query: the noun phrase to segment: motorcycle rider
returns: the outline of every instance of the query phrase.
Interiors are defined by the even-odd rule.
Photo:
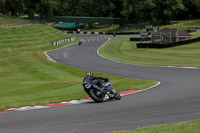
[[[110,80],[107,78],[94,76],[92,72],[86,72],[86,76],[84,78],[83,83],[90,82],[91,82],[100,87],[101,89],[103,87],[102,82],[102,80],[106,82],[107,82]]]
[[[109,82],[109,79],[107,78],[94,76],[92,73],[93,72],[87,72],[85,78],[84,76],[83,84],[82,84],[85,91],[88,93],[90,92],[89,88],[91,87],[90,83],[92,82],[93,83],[93,87],[99,90],[99,91],[96,93],[101,95],[102,93],[107,95],[104,96],[115,98],[116,100],[120,100],[121,98],[120,94],[114,89],[112,88],[112,84],[110,87],[106,86],[105,88],[104,83],[105,82]],[[98,99],[97,102],[99,102]]]

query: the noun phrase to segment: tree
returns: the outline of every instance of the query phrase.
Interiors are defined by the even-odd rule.
[[[114,5],[114,7],[111,11],[113,15],[113,17],[122,17],[121,10],[122,12],[123,6],[123,0],[112,0],[112,1]]]
[[[68,4],[67,0],[57,0],[57,3],[53,11],[53,15],[58,16],[66,16],[68,14],[67,9],[69,5],[68,6],[69,2]]]
[[[187,8],[187,9],[185,13],[186,14],[188,15],[186,17],[190,16],[195,17],[199,17],[200,11],[200,0],[193,0],[187,1],[185,0],[184,3]]]
[[[34,19],[34,15],[37,11],[38,3],[39,5],[38,1],[34,0],[24,0],[25,8],[25,12],[28,16],[30,20],[31,18],[33,20]]]
[[[98,2],[96,8],[97,6],[96,14],[99,14],[96,16],[103,17],[113,17],[113,12],[111,11],[115,9],[114,1],[110,0],[109,1],[107,0],[102,0]],[[98,13],[101,12],[101,14]]]
[[[92,0],[0,0],[0,12],[6,13],[10,12],[14,17],[18,13],[24,13],[28,15],[29,19],[33,19],[35,13],[39,14],[42,18],[40,19],[49,18],[53,15],[60,16],[75,16],[98,17],[121,17],[129,20],[132,19],[136,19],[141,22],[154,24],[158,24],[167,23],[171,20],[175,18],[176,19],[183,19],[188,18],[192,16],[198,18],[200,11],[200,0],[142,0],[98,0],[100,1]]]
[[[200,13],[200,0],[193,0],[193,2],[192,0],[193,4],[195,7],[198,13],[199,11]]]
[[[24,0],[6,0],[5,3],[5,7],[7,11],[7,12],[11,12],[12,15],[15,16],[18,14],[20,14],[24,12],[24,6],[25,8],[23,1]]]
[[[63,5],[65,5],[64,8],[61,9],[57,8],[54,10],[54,13],[57,14],[59,13],[64,14],[70,16],[77,16],[94,17],[104,17],[113,16],[112,10],[116,7],[115,6],[113,2],[115,0],[109,0],[111,1],[105,0],[98,0],[100,1],[90,0],[60,0],[59,5],[59,7],[63,7]],[[62,5],[60,4],[61,2],[62,1]]]
[[[54,10],[56,3],[57,5],[56,1],[52,0],[39,0],[38,7],[38,13],[40,14],[41,18],[41,20],[44,20],[44,18],[49,19],[53,14],[53,8]]]
[[[0,0],[0,13],[5,13],[5,0]]]
[[[182,4],[182,0],[164,0],[166,1],[160,0],[144,0],[139,2],[138,2],[134,9],[136,17],[143,22],[148,22],[152,24],[156,24],[158,25],[162,23],[166,23],[170,22],[171,19],[182,10],[184,9],[184,5]]]
[[[142,1],[137,2],[137,3],[134,9],[135,13],[135,17],[141,21],[142,22],[148,22],[152,23],[157,20],[157,15],[158,11],[155,9],[160,7],[157,7],[157,6],[153,0],[144,0]]]
[[[120,13],[121,13],[122,17],[126,19],[130,19],[134,17],[134,10],[136,3],[137,5],[137,0],[124,0],[123,3],[123,7]]]

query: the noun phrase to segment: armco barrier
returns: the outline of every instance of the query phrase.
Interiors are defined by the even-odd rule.
[[[151,43],[137,43],[137,48],[165,48],[177,46],[188,44],[198,42],[200,41],[200,37],[196,38],[193,39],[187,40],[176,42],[165,44]]]
[[[55,46],[69,42],[75,41],[75,37],[73,38],[68,38],[60,40],[53,42],[51,43]]]

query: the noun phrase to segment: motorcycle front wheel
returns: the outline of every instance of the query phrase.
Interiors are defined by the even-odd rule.
[[[89,91],[89,95],[94,101],[98,103],[103,102],[105,95],[101,92],[98,90],[94,89],[90,89]]]
[[[113,95],[115,95],[115,99],[118,100],[122,99],[121,98],[121,96],[118,92]]]

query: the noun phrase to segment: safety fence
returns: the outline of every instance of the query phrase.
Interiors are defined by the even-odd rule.
[[[141,31],[137,32],[87,32],[79,31],[81,32],[73,31],[65,31],[65,33],[78,34],[97,34],[110,35],[128,35],[135,34],[139,34],[143,31],[139,32]]]
[[[75,41],[76,38],[74,36],[73,38],[69,38],[63,39],[56,41],[55,41],[51,43],[55,46],[69,42]]]
[[[176,42],[166,44],[152,43],[137,43],[137,48],[165,48],[177,46],[188,44],[196,42],[199,42],[200,41],[200,37],[196,38],[193,39],[187,40]]]

